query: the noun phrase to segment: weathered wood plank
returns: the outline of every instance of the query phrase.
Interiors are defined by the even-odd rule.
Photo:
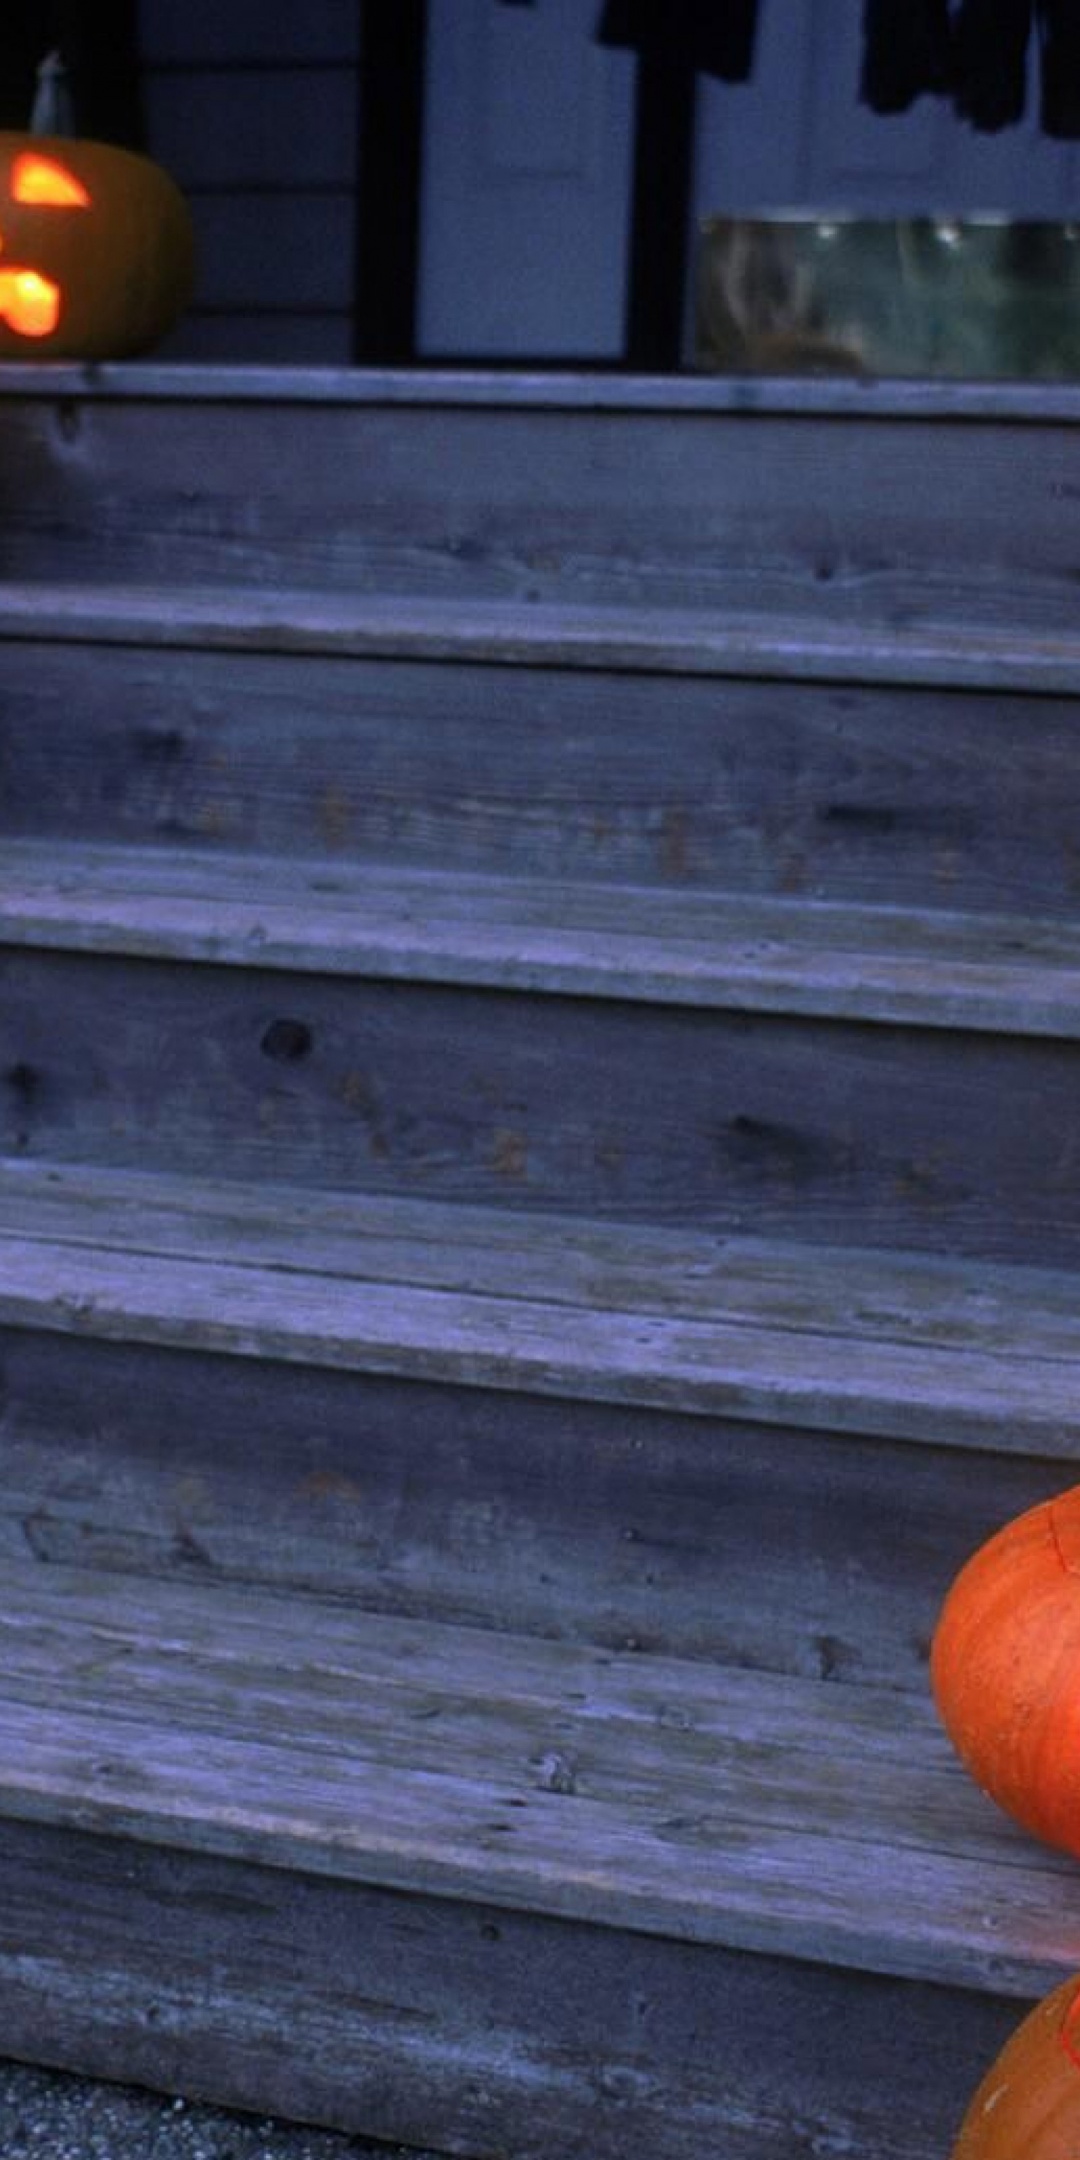
[[[13,1165],[0,1183],[0,1315],[8,1326],[475,1385],[930,1442],[1056,1453],[1075,1444],[1080,1337],[1072,1275],[941,1263],[901,1254],[792,1248],[504,1213],[316,1196],[270,1185],[256,1196],[227,1188]]]
[[[979,912],[855,908],[834,903],[493,877],[457,871],[450,875],[380,864],[350,867],[242,856],[8,840],[0,843],[0,943],[39,949],[260,968],[602,998],[1064,1038],[1080,1037],[1080,931],[1070,924]]]
[[[7,1154],[163,1169],[188,1176],[283,1179],[324,1189],[400,1191],[419,1197],[693,1224],[723,1232],[888,1247],[1069,1268],[1080,1261],[1080,1117],[1075,1046],[1065,1041],[879,1025],[435,985],[8,948],[0,956],[4,1030],[0,1062],[0,1145]]]
[[[463,1631],[409,1628],[321,1605],[87,1574],[73,1578],[33,1563],[6,1570],[0,1703],[0,1803],[9,1816],[407,1891],[470,1899],[642,1932],[912,1978],[1022,1993],[1073,1967],[1080,1952],[1080,1906],[1067,1895],[1072,1873],[994,1817],[914,1703],[748,1675],[716,1676],[713,1699],[707,1670]]]
[[[704,406],[697,410],[645,409],[508,402],[494,424],[490,405],[453,401],[286,400],[273,409],[273,472],[264,454],[270,406],[258,397],[179,402],[146,396],[79,397],[40,377],[37,398],[19,394],[0,404],[4,476],[3,572],[23,578],[305,587],[538,601],[770,610],[849,622],[1015,624],[1056,634],[1074,628],[1077,430],[1068,419],[1023,426],[1022,455],[1006,420],[928,418]]]
[[[924,1347],[862,1345],[845,1338],[634,1314],[598,1314],[576,1308],[308,1274],[120,1253],[8,1236],[0,1244],[0,1320],[12,1327],[31,1327],[353,1370],[672,1408],[709,1416],[876,1432],[926,1440],[935,1439],[943,1392],[954,1401],[950,1427],[956,1445],[994,1446],[1007,1420],[1023,1426],[1028,1448],[1058,1451],[1076,1432],[1076,1363],[1011,1364],[1000,1357],[942,1350],[931,1361]]]
[[[1080,680],[1080,643],[1065,625],[1055,635],[988,623],[975,629],[962,622],[918,625],[832,620],[821,608],[784,619],[761,608],[716,620],[701,608],[588,606],[567,602],[521,604],[495,598],[480,600],[245,587],[160,589],[10,580],[0,592],[0,637],[14,641],[245,652],[407,660],[739,678],[1074,693]]]
[[[1080,389],[1070,384],[906,379],[874,380],[708,376],[659,376],[472,368],[339,369],[215,367],[211,370],[149,360],[132,363],[6,363],[0,380],[0,397],[16,401],[61,395],[106,399],[322,403],[358,405],[520,407],[543,410],[724,414],[749,412],[811,415],[1013,420],[1032,425],[1080,419]]]
[[[1015,2001],[815,1968],[452,1901],[427,1899],[201,1855],[9,1821],[0,1848],[0,1890],[9,1925],[0,1938],[0,2011],[9,2052],[220,2101],[492,2160],[508,2152],[532,2160],[581,2149],[601,2160],[622,2160],[629,2144],[667,2160],[785,2160],[814,2142],[842,2160],[939,2160],[978,2079],[1018,2018]]]
[[[925,1692],[928,1644],[945,1588],[974,1547],[1004,1521],[1060,1489],[1072,1460],[956,1449],[943,1407],[936,1446],[842,1434],[454,1385],[39,1331],[2,1330],[0,1345],[4,1409],[0,1553],[204,1582],[248,1582],[350,1598],[382,1612],[708,1659],[851,1685],[876,1684]],[[1017,1419],[1001,1426],[1002,1447],[1021,1450],[1028,1435]]]
[[[422,1201],[398,1195],[319,1192],[276,1183],[237,1183],[0,1158],[0,1235],[134,1253],[228,1263],[589,1309],[597,1313],[656,1315],[879,1344],[968,1352],[1002,1360],[1074,1363],[1080,1355],[1077,1277],[1068,1271],[995,1265],[907,1252],[776,1243],[697,1230]]]
[[[17,1702],[0,1696],[0,1741],[19,1774],[0,1774],[0,1804],[8,1815],[35,1821],[441,1897],[460,1897],[691,1941],[1023,1995],[1071,1974],[1080,1955],[1080,1912],[1067,1895],[1068,1877],[1028,1850],[989,1884],[987,1862],[846,1836],[832,1821],[820,1831],[763,1825],[723,1811],[682,1815],[678,1752],[665,1735],[671,1767],[665,1805],[650,1811],[556,1791],[510,1792],[502,1761],[485,1776],[368,1761],[350,1745],[304,1753],[252,1734],[243,1713],[231,1732],[208,1732],[203,1720],[162,1722],[94,1697],[82,1709]]]
[[[227,1753],[239,1742],[254,1768],[234,1771],[234,1791],[282,1789],[288,1837],[330,1835],[332,1847],[315,1871],[334,1873],[338,1833],[324,1830],[323,1805],[345,1775],[352,1785],[354,1843],[384,1845],[383,1807],[398,1787],[419,1794],[429,1846],[446,1832],[422,1801],[428,1784],[443,1786],[452,1807],[467,1810],[454,1849],[471,1840],[470,1808],[503,1820],[512,1808],[547,1877],[555,1853],[529,1819],[534,1806],[561,1822],[570,1876],[587,1867],[617,1819],[619,1843],[645,1837],[692,1831],[694,1843],[743,1844],[746,1835],[818,1834],[838,1840],[841,1883],[848,1840],[889,1849],[898,1871],[931,1851],[953,1864],[982,1863],[991,1905],[1007,1901],[1011,1872],[1031,1865],[1032,1844],[972,1789],[922,1699],[836,1690],[701,1664],[685,1669],[669,1660],[576,1652],[469,1629],[422,1628],[290,1600],[40,1568],[8,1569],[0,1634],[4,1658],[0,1728],[24,1729],[27,1713],[42,1713],[50,1738],[29,1743],[36,1766],[94,1734],[109,1763],[93,1767],[109,1784],[142,1782],[139,1768],[168,1735],[167,1762],[182,1741],[224,1780]],[[174,1837],[163,1826],[152,1840],[216,1849],[208,1783],[181,1778]],[[34,1820],[44,1787],[34,1769],[0,1784],[0,1804]],[[1076,1870],[1065,1856],[1046,1854],[1043,1872],[1073,1887]],[[876,1914],[866,1914],[867,1942],[855,1964],[877,1969]],[[396,1868],[413,1827],[397,1810]],[[796,1900],[807,1887],[800,1873],[790,1887]],[[576,1803],[549,1812],[549,1798]],[[199,1794],[190,1824],[182,1810]]]
[[[648,1655],[628,1656],[375,1616],[304,1600],[124,1577],[25,1563],[7,1568],[0,1631],[3,1666],[0,1708],[47,1706],[50,1720],[101,1718],[104,1730],[131,1722],[182,1731],[193,1746],[244,1737],[256,1753],[283,1734],[289,1763],[306,1762],[317,1793],[320,1766],[347,1759],[356,1775],[357,1813],[377,1812],[381,1776],[477,1782],[496,1809],[529,1806],[539,1793],[621,1808],[628,1826],[661,1819],[674,1802],[701,1833],[711,1824],[722,1840],[742,1821],[764,1831],[811,1832],[984,1863],[1003,1884],[1032,1858],[1031,1842],[971,1788],[927,1700],[864,1688],[842,1695],[823,1685]],[[1075,1866],[1066,1855],[1045,1853],[1045,1870],[1075,1884]],[[565,1826],[573,1843],[577,1810],[566,1809]]]
[[[1076,914],[1080,777],[1073,704],[1066,698],[806,682],[695,678],[594,672],[586,642],[572,667],[466,662],[451,640],[447,659],[355,658],[277,650],[272,652],[11,642],[5,652],[3,829],[8,834],[317,854],[335,866],[374,856],[424,868],[631,882],[865,903]],[[154,618],[181,638],[190,630],[184,601]],[[425,608],[408,611],[421,650],[429,635]]]
[[[284,1745],[300,1754],[401,1748],[415,1766],[459,1771],[464,1763],[497,1768],[513,1791],[557,1792],[545,1745],[534,1758],[522,1749],[537,1737],[529,1719],[546,1718],[580,1766],[566,1788],[616,1799],[624,1767],[628,1803],[663,1790],[676,1771],[693,1791],[716,1774],[716,1791],[733,1801],[738,1762],[746,1772],[745,1812],[794,1828],[811,1828],[813,1811],[840,1808],[855,1764],[874,1792],[862,1829],[875,1837],[886,1822],[899,1843],[920,1842],[920,1828],[885,1786],[893,1772],[932,1805],[943,1803],[958,1850],[990,1852],[1004,1866],[1030,1855],[1030,1844],[999,1811],[974,1798],[925,1691],[909,1698],[867,1686],[838,1705],[825,1684],[653,1654],[646,1655],[369,1613],[351,1602],[289,1597],[188,1580],[159,1585],[137,1575],[41,1564],[24,1556],[7,1564],[0,1623],[4,1699],[28,1703],[42,1679],[56,1682],[55,1704],[87,1710],[98,1701],[118,1714],[126,1697],[138,1721],[168,1706],[194,1727],[228,1736],[238,1706],[253,1738],[265,1742],[277,1721]],[[1046,1866],[1073,1874],[1068,1856],[1046,1854]],[[804,1755],[814,1764],[814,1790],[803,1793]],[[663,1731],[678,1734],[670,1765],[665,1765]],[[772,1795],[757,1792],[760,1772],[776,1774]],[[487,1745],[475,1736],[487,1720]],[[413,1722],[432,1729],[409,1736]]]

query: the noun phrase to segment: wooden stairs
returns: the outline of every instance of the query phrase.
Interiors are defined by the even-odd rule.
[[[1073,1481],[1080,1436],[1080,395],[1071,391],[40,366],[0,376],[0,2052],[481,2159],[942,2160],[974,2084],[1028,2000],[1080,1965],[1080,1870],[1014,1831],[958,1770],[927,1698],[926,1649],[941,1597],[964,1555],[1007,1514]]]

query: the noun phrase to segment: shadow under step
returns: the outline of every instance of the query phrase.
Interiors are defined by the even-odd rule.
[[[630,2138],[669,2160],[784,2160],[804,2143],[907,2160],[939,2155],[989,2052],[1028,1998],[1080,1962],[1080,1900],[1075,1869],[1016,1833],[962,1775],[925,1701],[374,1616],[347,1605],[21,1563],[7,1567],[0,1623],[0,1871],[9,1923],[0,1940],[0,2011],[9,2052],[386,2137],[409,2137],[468,2154],[583,2149],[613,2160]],[[894,2081],[913,2058],[921,2073],[898,2111]],[[949,2047],[931,2043],[945,2016]]]
[[[1080,929],[1019,915],[896,908],[520,878],[248,855],[37,840],[0,843],[0,943],[29,949],[126,956],[325,975],[453,984],[559,995],[1074,1039],[1080,1034]]]

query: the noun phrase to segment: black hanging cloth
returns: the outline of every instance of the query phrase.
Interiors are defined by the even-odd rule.
[[[597,41],[604,46],[664,52],[689,67],[730,83],[747,81],[752,71],[758,0],[698,0],[604,0],[596,32]]]
[[[957,112],[981,132],[996,132],[1021,120],[1025,108],[1029,50],[1033,34],[1039,47],[1040,127],[1049,136],[1068,139],[1080,138],[1080,0],[963,0],[951,11],[947,0],[865,0],[861,97],[875,112],[903,112],[923,92],[950,94]]]
[[[980,131],[995,132],[1019,121],[1024,113],[1029,49],[1034,35],[1039,53],[1040,125],[1045,134],[1064,139],[1080,139],[1080,0],[863,0],[863,61],[859,96],[875,113],[903,113],[923,93],[950,96],[957,112]],[[753,66],[758,0],[602,0],[595,36],[602,45],[634,49],[728,82],[746,82]],[[533,5],[536,0],[504,0],[504,4]]]
[[[864,15],[864,51],[860,97],[880,114],[894,114],[908,109],[916,97],[927,91],[945,92],[951,88],[952,74],[948,0],[866,0]]]
[[[701,71],[728,82],[745,82],[751,74],[758,0],[602,0],[595,36],[600,45],[649,52],[691,72]],[[503,0],[504,5],[532,6],[536,0]]]

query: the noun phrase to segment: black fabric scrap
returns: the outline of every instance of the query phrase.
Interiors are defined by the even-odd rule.
[[[980,131],[996,132],[1021,120],[1026,102],[1027,52],[1033,22],[1033,0],[962,0],[953,28],[954,72],[954,100],[957,112]]]
[[[758,0],[603,0],[595,32],[596,41],[606,47],[648,51],[729,82],[746,82],[752,70]],[[536,0],[501,0],[504,5],[531,6]]]
[[[1029,51],[1033,33],[1038,37],[1041,128],[1045,134],[1066,139],[1080,138],[1080,0],[962,0],[950,10],[949,0],[865,0],[861,98],[877,113],[903,112],[923,93],[950,95],[957,113],[979,131],[992,133],[1016,124],[1023,116],[1026,102]]]
[[[752,71],[758,0],[699,0],[604,0],[595,36],[603,46],[653,51],[729,83],[746,82]]]
[[[876,113],[891,114],[907,110],[917,97],[927,92],[944,93],[952,86],[950,31],[947,0],[866,0],[863,23],[864,46],[860,96]]]

